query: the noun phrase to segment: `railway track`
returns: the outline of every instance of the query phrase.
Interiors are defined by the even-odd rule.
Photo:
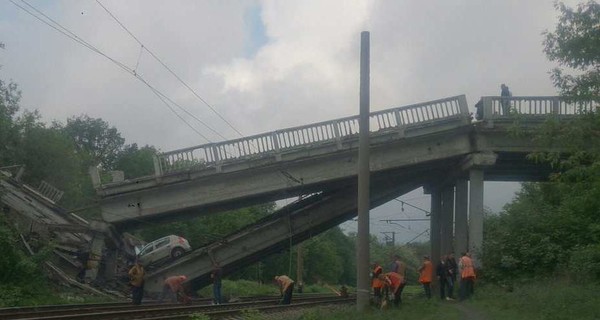
[[[331,295],[304,295],[294,297],[294,304],[282,306],[278,305],[280,299],[272,296],[268,297],[241,297],[242,302],[229,303],[220,305],[209,305],[211,299],[204,299],[196,300],[190,305],[149,303],[137,307],[128,303],[103,303],[79,305],[66,305],[0,309],[0,319],[8,319],[35,320],[42,319],[189,319],[190,315],[197,314],[203,314],[208,316],[212,319],[234,319],[245,310],[252,309],[261,312],[282,312],[299,308],[306,308],[319,305],[329,304],[350,303],[354,302],[354,298],[342,298]]]

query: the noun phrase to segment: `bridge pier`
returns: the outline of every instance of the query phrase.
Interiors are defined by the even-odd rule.
[[[440,255],[446,255],[452,251],[453,243],[453,231],[454,209],[454,185],[448,185],[444,186],[441,191],[441,198],[442,202],[440,224],[440,230],[441,250]],[[436,256],[436,261],[439,261],[439,256]]]
[[[468,248],[471,253],[473,261],[476,267],[480,268],[481,266],[479,257],[481,253],[483,238],[483,204],[484,180],[483,169],[478,168],[474,168],[469,171],[470,188],[469,193],[470,197],[469,206],[469,217]]]
[[[439,259],[441,252],[441,227],[442,205],[442,193],[440,189],[436,187],[431,189],[431,203],[430,226],[431,261],[435,267],[439,261]]]
[[[456,181],[455,219],[454,223],[455,233],[454,248],[455,256],[460,254],[460,253],[468,251],[468,195],[469,197],[468,188],[468,181],[465,179],[460,179]]]

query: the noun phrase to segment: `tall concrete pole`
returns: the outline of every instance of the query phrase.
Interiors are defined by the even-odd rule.
[[[303,245],[304,244],[300,243],[297,246],[297,291],[300,293],[304,292],[303,291]]]
[[[356,303],[358,311],[362,312],[369,306],[370,290],[369,266],[370,258],[369,242],[370,238],[369,221],[370,197],[369,189],[370,183],[369,123],[370,103],[370,33],[364,30],[361,34],[360,73],[360,105],[359,128],[359,152],[358,175],[358,217],[357,240],[357,298]]]

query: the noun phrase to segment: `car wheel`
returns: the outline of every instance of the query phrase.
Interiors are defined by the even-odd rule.
[[[174,248],[171,252],[171,257],[174,259],[176,259],[180,257],[185,253],[184,249],[177,247],[178,248]]]

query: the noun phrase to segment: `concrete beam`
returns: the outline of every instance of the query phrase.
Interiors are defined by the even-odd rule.
[[[233,172],[226,172],[225,165],[222,173],[202,176],[202,172],[190,172],[183,176],[162,176],[160,184],[139,190],[130,185],[117,187],[123,192],[101,199],[102,216],[108,222],[119,224],[155,216],[170,214],[194,209],[199,214],[209,206],[228,204],[227,210],[235,209],[236,203],[246,206],[253,201],[257,203],[287,198],[306,192],[324,190],[332,186],[340,188],[339,182],[351,183],[356,179],[357,153],[344,151],[335,153],[325,157],[309,157],[301,161],[275,164]],[[449,158],[457,157],[470,152],[470,143],[467,135],[446,136],[438,135],[397,141],[393,143],[377,145],[371,149],[371,172],[383,172],[387,170],[404,168],[408,171],[413,167],[428,164],[432,165],[436,160],[443,160],[447,163]]]
[[[200,288],[210,283],[210,276],[213,260],[218,261],[226,275],[252,263],[259,261],[270,254],[289,249],[290,243],[296,244],[355,216],[357,211],[356,185],[328,194],[310,197],[297,204],[286,208],[261,222],[246,228],[240,232],[220,241],[194,251],[165,268],[157,270],[147,275],[145,289],[150,292],[159,292],[162,288],[162,280],[164,275],[181,274],[187,275],[193,288]],[[371,191],[371,206],[375,207],[414,189],[420,185],[414,178],[411,182],[401,182],[395,179],[388,179],[388,181],[376,181]]]
[[[474,153],[466,156],[461,165],[461,169],[465,171],[469,170],[473,168],[478,168],[495,165],[498,155],[494,153],[490,152],[485,153]]]

